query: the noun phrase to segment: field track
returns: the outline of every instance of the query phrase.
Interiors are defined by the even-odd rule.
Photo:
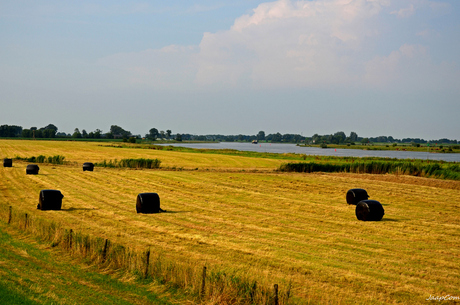
[[[216,269],[242,271],[265,284],[292,282],[294,296],[302,301],[337,304],[422,303],[430,296],[452,295],[460,297],[460,213],[460,182],[392,175],[314,174],[281,173],[274,171],[280,160],[135,149],[101,147],[94,143],[86,144],[58,142],[1,141],[0,157],[65,155],[69,165],[40,165],[40,175],[24,175],[27,163],[15,162],[13,168],[0,168],[0,205],[11,205],[32,215],[56,221],[76,231],[88,233],[140,249],[150,247],[155,251],[180,260],[190,260]],[[354,206],[346,205],[345,196],[347,189],[365,187],[372,199],[380,201],[386,210],[381,222],[359,222],[354,215]],[[96,168],[94,172],[82,172],[81,163],[88,161],[96,162],[116,158],[160,158],[163,167],[177,167],[185,170],[139,170]],[[145,215],[135,214],[135,197],[140,192],[158,192],[162,207],[167,213]],[[64,194],[63,211],[40,211],[36,209],[40,189],[58,189]]]

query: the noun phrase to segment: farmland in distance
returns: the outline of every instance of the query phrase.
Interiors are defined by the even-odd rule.
[[[0,140],[0,157],[19,157],[63,155],[68,163],[63,165],[40,164],[40,175],[25,175],[26,162],[14,161],[14,168],[0,168],[0,204],[12,206],[33,216],[52,220],[76,231],[109,239],[114,242],[141,249],[148,249],[178,261],[189,261],[197,265],[206,265],[210,270],[246,275],[261,285],[271,286],[276,283],[284,287],[291,283],[292,303],[345,304],[366,304],[421,303],[431,296],[460,295],[459,261],[460,223],[460,182],[394,175],[324,174],[281,173],[276,170],[283,161],[278,159],[260,158],[147,149],[117,148],[101,143]],[[346,190],[357,187],[366,188],[371,198],[380,201],[386,210],[381,222],[360,222],[354,216],[354,207],[345,203]],[[157,158],[162,161],[160,169],[146,170],[95,168],[94,172],[82,172],[82,162],[97,162],[124,158]],[[157,192],[161,199],[161,207],[168,212],[154,215],[135,214],[135,195],[143,192]],[[40,189],[59,189],[64,195],[62,211],[40,211],[36,209]]]

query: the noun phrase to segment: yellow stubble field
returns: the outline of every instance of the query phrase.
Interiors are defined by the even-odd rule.
[[[244,272],[264,285],[292,282],[292,293],[297,302],[359,304],[421,303],[431,296],[460,295],[460,213],[460,182],[391,175],[327,174],[280,173],[274,170],[281,164],[280,160],[197,153],[182,153],[172,151],[105,147],[102,143],[0,140],[0,157],[20,157],[64,155],[67,161],[75,162],[68,165],[40,165],[40,175],[25,175],[26,162],[14,162],[14,168],[0,168],[0,204],[13,206],[35,216],[53,220],[77,231],[105,238],[133,247],[149,248],[158,253],[164,253],[179,260],[191,260],[214,269]],[[363,222],[356,219],[353,206],[347,205],[345,199],[346,190],[357,187],[365,188],[371,197],[384,205],[385,215],[381,222]],[[143,170],[96,168],[94,172],[82,172],[81,163],[124,158],[158,158],[167,169]],[[135,207],[136,194],[144,192],[157,192],[161,199],[161,206],[168,213],[150,215],[136,214]],[[41,211],[36,209],[40,189],[59,189],[64,195],[62,211]],[[174,167],[184,170],[169,170]]]

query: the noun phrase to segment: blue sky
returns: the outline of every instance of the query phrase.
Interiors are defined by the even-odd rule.
[[[107,133],[111,125],[118,125],[136,134],[144,135],[152,127],[177,133],[216,134],[255,134],[260,130],[270,133],[301,133],[306,136],[354,131],[365,137],[385,135],[401,138],[407,137],[460,139],[460,0],[368,0],[254,1],[4,1],[0,1],[0,124],[43,127],[50,123],[59,127],[59,131],[70,133],[76,128],[92,131],[98,128]]]

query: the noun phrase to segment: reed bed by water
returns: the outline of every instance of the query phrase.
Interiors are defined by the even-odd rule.
[[[64,164],[64,161],[65,157],[60,155],[50,156],[49,156],[40,155],[36,157],[35,156],[29,157],[21,157],[17,156],[13,159],[29,162],[36,163],[40,163],[59,164]]]
[[[118,161],[117,159],[108,161],[106,160],[101,162],[93,164],[98,167],[119,168],[138,168],[136,169],[142,168],[151,169],[160,168],[161,160],[157,159],[148,159],[141,158],[137,159],[122,159]]]
[[[401,161],[357,161],[359,162],[345,163],[318,163],[314,162],[292,163],[288,163],[282,164],[279,168],[280,171],[287,172],[303,172],[307,173],[318,172],[341,172],[356,173],[379,174],[398,174],[454,180],[460,180],[460,167],[458,164],[442,165],[438,163],[430,164],[429,163]]]

